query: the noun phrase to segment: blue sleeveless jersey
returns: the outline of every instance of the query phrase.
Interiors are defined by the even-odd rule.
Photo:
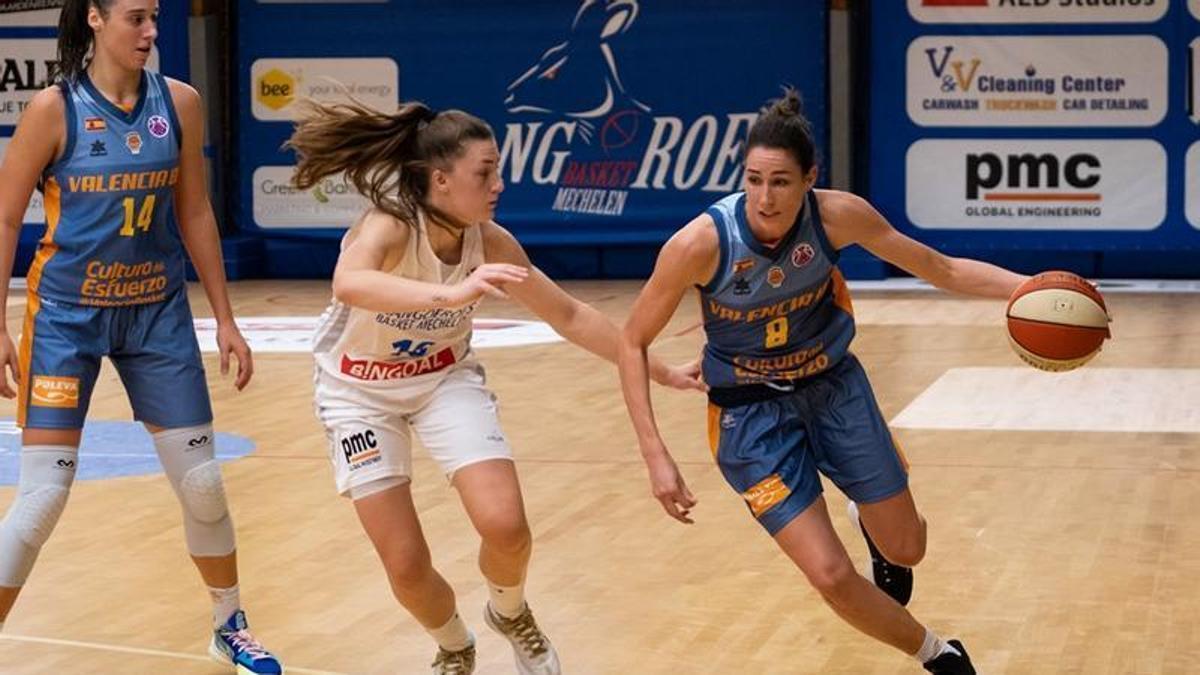
[[[78,81],[61,85],[66,106],[67,143],[62,157],[46,169],[42,179],[47,226],[28,276],[29,291],[52,301],[95,306],[118,306],[160,302],[182,285],[184,277],[183,248],[173,212],[173,190],[179,179],[179,162],[182,133],[165,78],[143,70],[138,102],[128,113],[107,100],[83,73]]]
[[[706,211],[716,224],[720,245],[720,260],[712,281],[701,289],[702,312],[707,340],[703,360],[703,373],[706,383],[715,390],[746,385],[784,385],[828,370],[845,356],[855,330],[848,289],[836,265],[837,255],[824,233],[815,193],[810,191],[796,223],[775,248],[768,248],[754,237],[746,220],[744,193],[735,193],[717,202]]]

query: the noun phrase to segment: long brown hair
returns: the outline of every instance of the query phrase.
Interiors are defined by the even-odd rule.
[[[461,225],[453,218],[431,207],[427,200],[431,171],[435,168],[444,168],[465,152],[465,142],[473,140],[494,141],[493,131],[485,121],[461,110],[435,111],[422,102],[403,102],[394,113],[388,114],[352,99],[349,103],[323,104],[307,100],[291,137],[283,146],[297,151],[298,162],[293,182],[298,188],[308,189],[326,177],[344,172],[351,183],[378,208],[404,222],[416,224],[418,209],[423,209],[443,223]]]
[[[103,18],[107,19],[114,0],[65,0],[59,19],[57,45],[57,61],[53,70],[52,81],[75,82],[86,68],[89,54],[94,43],[94,32],[88,23],[88,14],[90,7],[95,6]]]

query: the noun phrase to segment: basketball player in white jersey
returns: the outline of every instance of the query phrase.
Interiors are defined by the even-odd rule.
[[[334,301],[322,317],[314,342],[316,413],[328,432],[339,493],[351,498],[363,526],[381,558],[396,598],[427,630],[440,647],[431,669],[438,674],[466,674],[475,668],[474,638],[457,612],[455,595],[433,566],[410,493],[413,429],[457,490],[482,541],[478,560],[490,592],[484,621],[512,643],[519,674],[549,675],[561,672],[555,649],[534,620],[523,591],[532,542],[510,449],[498,422],[495,400],[470,347],[471,317],[484,294],[518,300],[573,343],[615,363],[618,330],[601,312],[573,298],[532,265],[513,235],[491,220],[503,185],[499,172],[499,152],[490,126],[462,110],[437,112],[420,103],[404,103],[391,115],[356,104],[311,107],[288,143],[300,155],[294,183],[303,190],[341,172],[374,204],[345,236],[333,280]],[[651,367],[657,382],[682,389],[702,389],[696,365],[674,369],[655,362]]]

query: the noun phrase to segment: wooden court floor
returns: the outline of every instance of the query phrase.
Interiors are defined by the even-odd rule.
[[[566,343],[482,351],[518,463],[535,538],[529,599],[571,674],[918,673],[917,663],[858,634],[838,620],[746,513],[740,497],[726,487],[705,446],[703,396],[656,389],[655,402],[665,436],[700,502],[693,527],[670,521],[652,499],[611,367]],[[1156,404],[1139,395],[1123,398],[1122,409],[1148,425],[1137,431],[1074,431],[895,429],[912,465],[912,487],[930,526],[929,554],[918,570],[913,613],[940,632],[965,640],[981,674],[1200,673],[1200,433],[1155,432]],[[325,441],[312,413],[310,360],[306,355],[258,353],[254,383],[239,394],[206,355],[218,430],[248,436],[258,444],[253,454],[223,466],[239,540],[242,595],[254,632],[296,672],[425,673],[433,644],[397,604],[349,503],[335,495]],[[159,475],[80,482],[0,638],[0,673],[221,673],[206,657],[210,604],[185,552],[178,508],[165,478]],[[859,332],[855,345],[890,420],[951,368],[1022,368],[1005,343],[1001,303],[916,292],[855,292]],[[1171,376],[1200,373],[1200,294],[1109,294],[1116,337],[1089,369],[1154,369],[1200,416],[1200,391]],[[430,460],[418,452],[413,489],[437,566],[459,593],[460,608],[479,637],[479,673],[513,673],[509,649],[479,618],[486,596],[475,562],[477,541],[457,500]],[[328,300],[328,282],[251,282],[231,285],[238,316],[315,316]],[[694,357],[701,343],[696,302],[687,299],[654,351],[672,362]],[[638,288],[635,282],[578,282],[567,288],[620,321]],[[114,371],[106,364],[93,401],[91,420],[128,420],[129,409]],[[827,490],[837,527],[859,563],[866,549],[843,515],[844,497]],[[1043,412],[1064,402],[1032,391],[1017,399],[998,390],[991,406],[1032,405]],[[531,318],[519,307],[488,301],[483,317]],[[24,298],[15,290],[9,304],[9,331],[17,336]],[[197,316],[209,314],[201,292],[190,289]],[[0,508],[6,508],[15,489],[1,487]],[[13,402],[3,401],[0,416],[13,416]]]

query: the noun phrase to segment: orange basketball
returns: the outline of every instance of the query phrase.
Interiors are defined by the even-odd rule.
[[[1007,325],[1011,345],[1019,357],[1036,368],[1049,371],[1069,371],[1082,365],[1098,354],[1105,339],[1110,337],[1109,325],[1110,319],[1102,296],[1090,283],[1073,273],[1061,271],[1049,271],[1034,276],[1017,288],[1011,297],[1007,309]]]

